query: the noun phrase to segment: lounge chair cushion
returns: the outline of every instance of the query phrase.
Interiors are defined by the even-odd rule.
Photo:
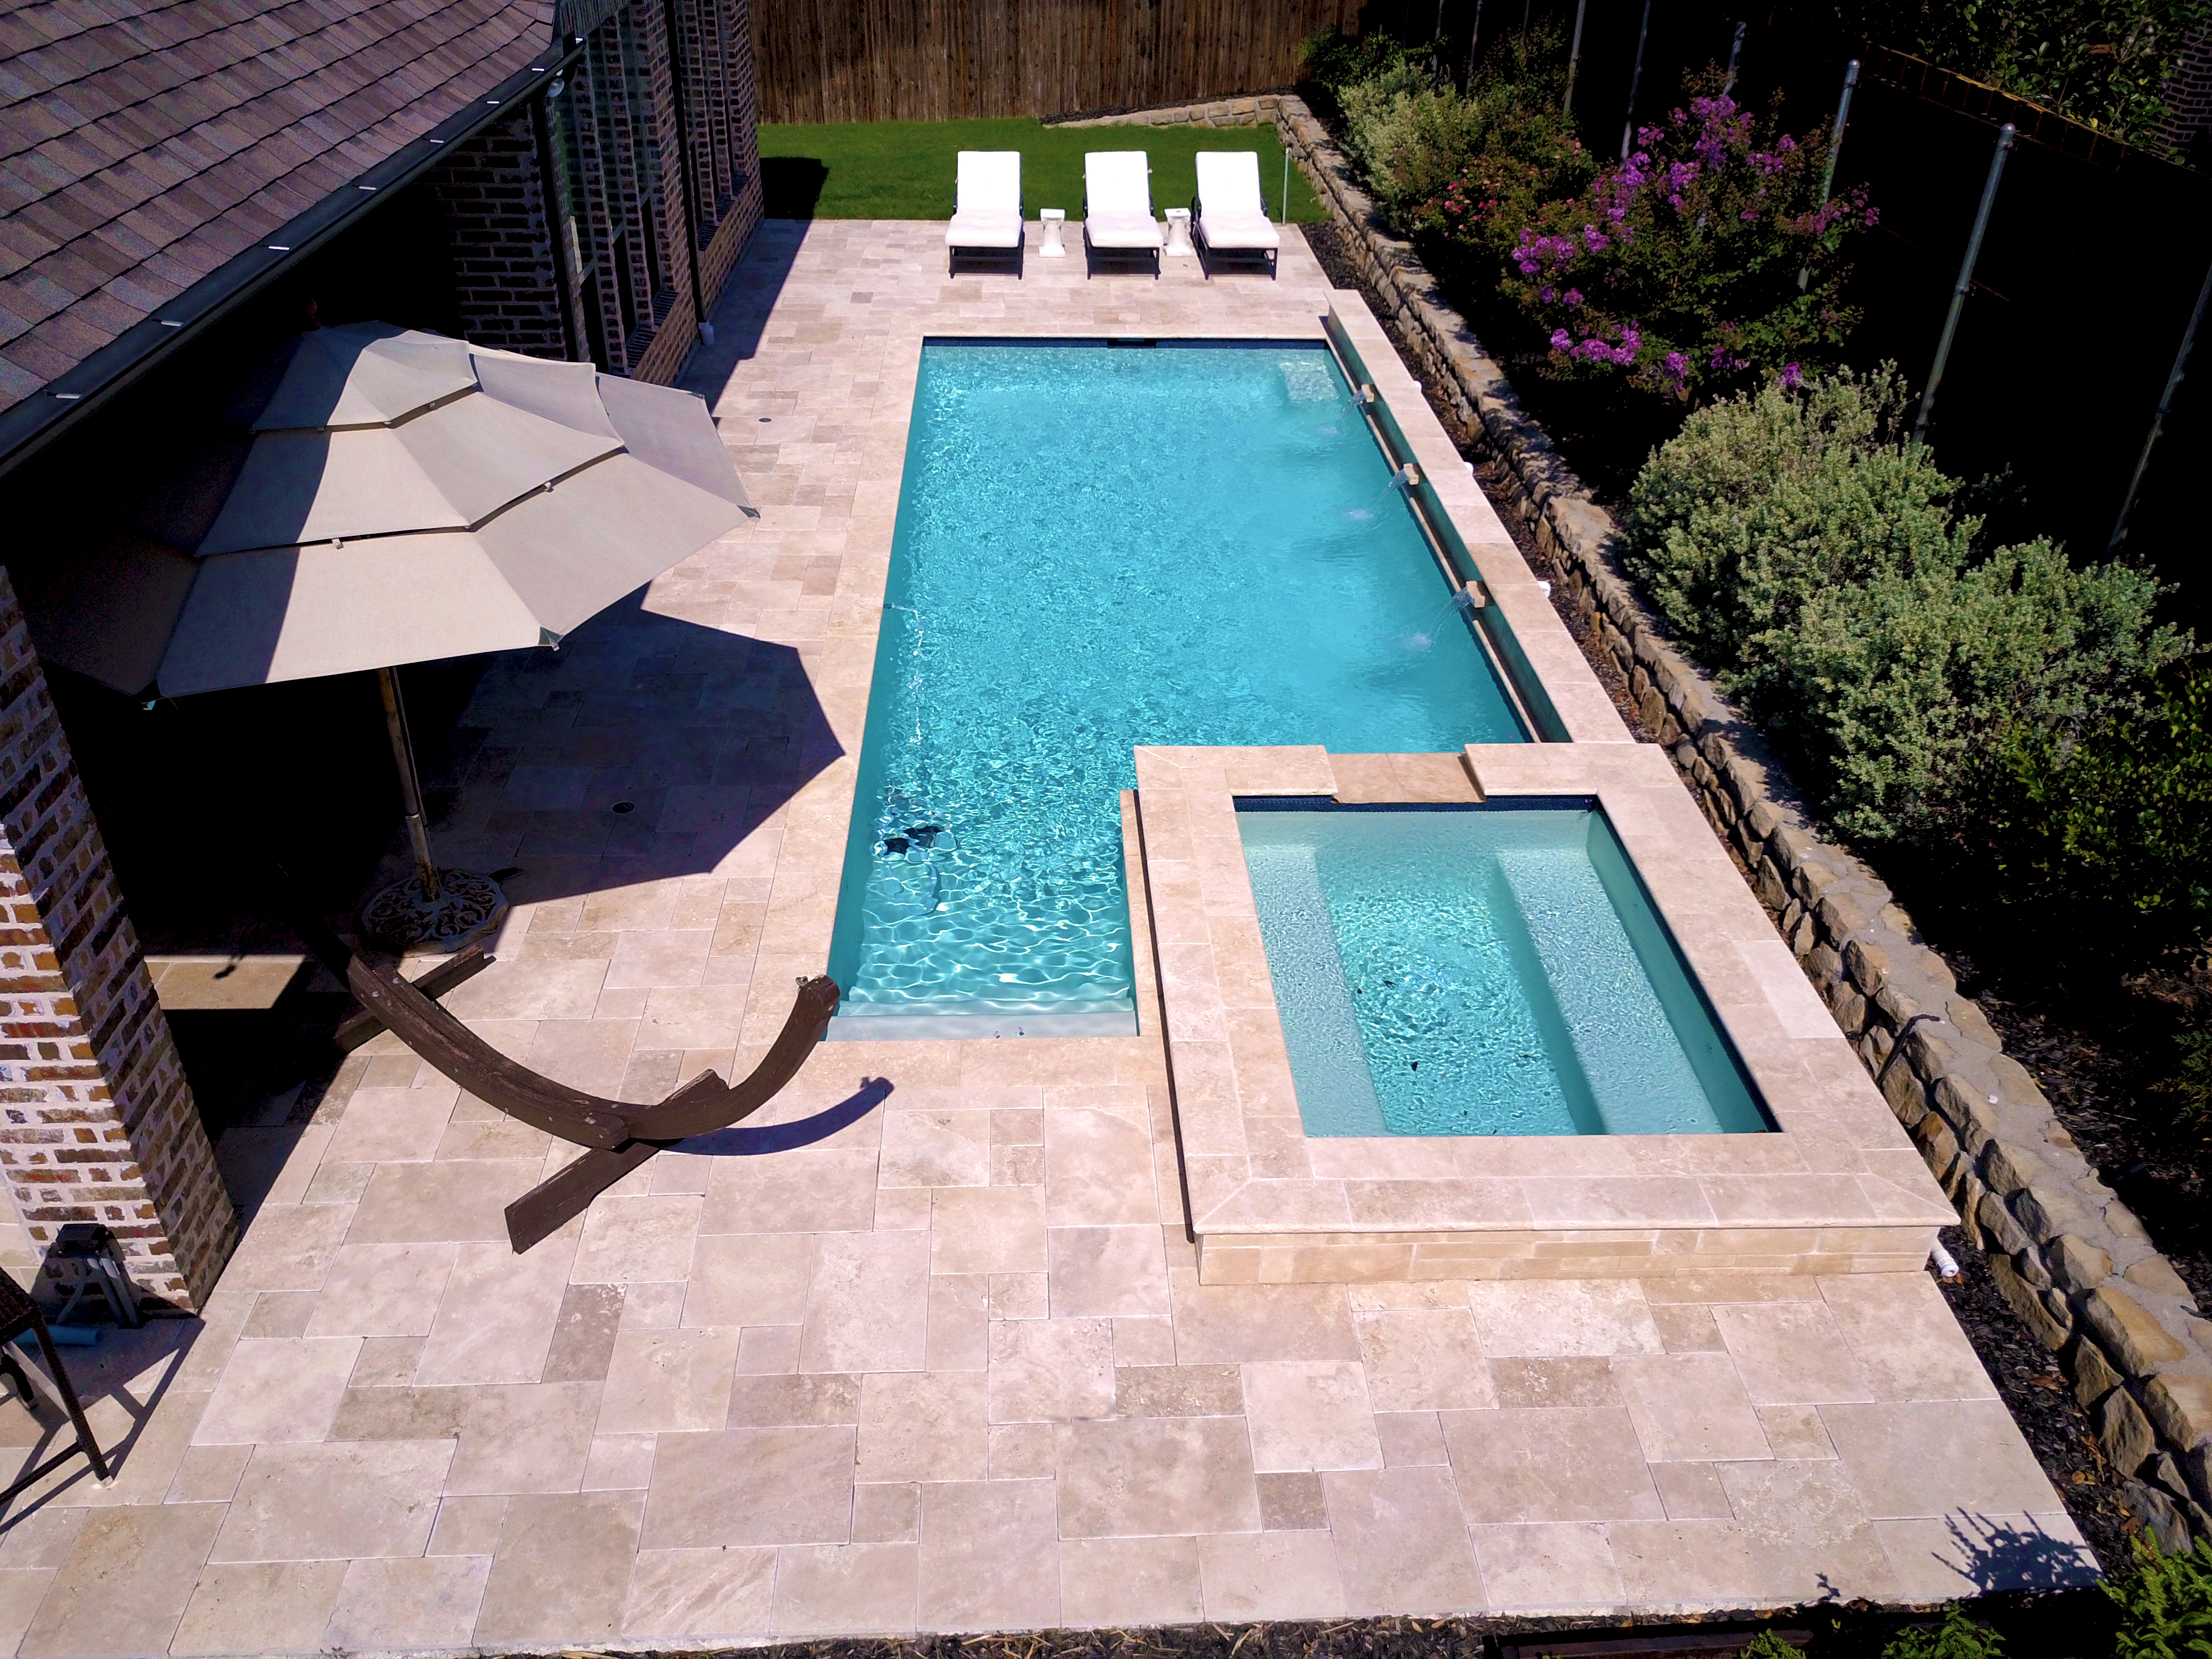
[[[991,247],[1007,248],[1022,245],[1024,224],[1019,210],[1001,211],[994,210],[957,212],[948,225],[945,240],[949,246],[956,248]]]
[[[1198,220],[1198,232],[1208,247],[1225,251],[1278,250],[1281,240],[1276,228],[1263,216],[1212,211],[1208,210]]]
[[[1273,250],[1279,247],[1280,237],[1268,218],[1261,193],[1256,151],[1200,152],[1195,157],[1198,189],[1197,229],[1208,246],[1225,250]]]
[[[1093,247],[1156,250],[1164,245],[1161,227],[1152,215],[1149,194],[1149,159],[1144,151],[1091,153],[1085,155],[1085,231]]]
[[[946,233],[946,242],[950,247],[1018,247],[1023,240],[1020,152],[961,151],[957,157],[957,209]]]

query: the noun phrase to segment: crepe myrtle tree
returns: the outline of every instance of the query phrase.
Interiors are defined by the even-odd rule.
[[[1486,245],[1500,259],[1499,289],[1549,337],[1553,367],[1565,374],[1625,376],[1634,386],[1682,401],[1777,377],[1794,387],[1808,366],[1832,356],[1859,316],[1844,300],[1848,239],[1877,222],[1863,187],[1821,198],[1829,137],[1826,124],[1799,137],[1774,133],[1725,93],[1694,93],[1659,123],[1640,127],[1627,160],[1603,167],[1584,191],[1545,201],[1474,195],[1469,179],[1454,182],[1431,211],[1458,240]]]

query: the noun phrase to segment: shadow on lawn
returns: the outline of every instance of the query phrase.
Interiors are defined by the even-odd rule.
[[[823,161],[811,157],[774,156],[761,158],[766,219],[812,219],[829,175],[829,169]]]

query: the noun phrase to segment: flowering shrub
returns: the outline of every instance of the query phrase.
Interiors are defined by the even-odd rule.
[[[1488,253],[1500,266],[1499,287],[1550,338],[1555,364],[1565,371],[1620,373],[1641,388],[1682,398],[1700,388],[1777,374],[1796,386],[1806,365],[1838,346],[1858,315],[1841,301],[1846,238],[1876,222],[1862,189],[1820,200],[1828,143],[1826,125],[1802,137],[1761,136],[1756,118],[1724,94],[1692,96],[1659,125],[1642,126],[1627,161],[1606,165],[1583,190],[1560,196],[1546,188],[1570,168],[1562,155],[1547,179],[1541,155],[1517,156],[1518,170],[1468,167],[1423,210],[1423,222]]]

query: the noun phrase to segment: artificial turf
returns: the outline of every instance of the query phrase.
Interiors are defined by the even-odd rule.
[[[1200,149],[1257,150],[1263,195],[1270,217],[1283,218],[1283,149],[1273,125],[1248,128],[1048,126],[1034,118],[958,121],[762,125],[758,130],[769,217],[946,220],[953,211],[957,152],[964,149],[1015,149],[1023,155],[1024,213],[1034,221],[1042,207],[1063,207],[1072,222],[1082,217],[1084,155],[1093,150],[1143,149],[1151,155],[1154,212],[1188,205],[1195,191],[1194,155]],[[1327,219],[1302,171],[1289,170],[1289,219],[1317,223]]]

